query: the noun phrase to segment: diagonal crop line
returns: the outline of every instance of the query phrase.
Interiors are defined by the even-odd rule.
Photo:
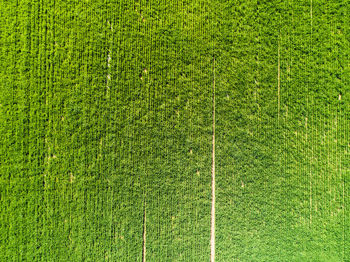
[[[278,97],[278,121],[279,123],[280,113],[280,41],[278,38],[278,77],[277,75],[278,81],[278,95],[277,93]]]
[[[211,237],[210,241],[211,251],[211,256],[210,261],[213,262],[215,261],[215,56],[213,59],[213,76],[214,74],[213,81],[213,126],[212,147],[212,192],[211,211]]]
[[[146,200],[144,200],[144,204],[143,221],[143,239],[142,256],[142,261],[145,262],[146,262]]]

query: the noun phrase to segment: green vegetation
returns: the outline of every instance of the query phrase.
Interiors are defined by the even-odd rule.
[[[55,1],[7,0],[0,4],[0,261],[144,261],[210,261],[210,240],[213,95],[213,86],[215,77],[216,147],[216,261],[350,261],[349,219],[350,129],[350,3],[335,0],[283,1],[173,0]]]
[[[219,20],[223,23],[223,32],[230,32],[230,36],[220,42],[221,60],[217,59],[219,75],[217,83],[217,192],[217,228],[218,232],[217,251],[217,261],[305,261],[349,261],[349,212],[347,208],[349,201],[349,116],[349,38],[348,6],[335,1],[314,1],[311,12],[310,2],[286,1],[281,3],[269,2],[258,5],[248,2],[223,8],[227,10]]]

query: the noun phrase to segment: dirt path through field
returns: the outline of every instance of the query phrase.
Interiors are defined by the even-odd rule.
[[[211,262],[215,262],[215,58],[214,56],[213,65],[214,78],[213,81],[213,127],[212,148],[212,194],[211,213],[211,238],[210,242],[211,246]]]

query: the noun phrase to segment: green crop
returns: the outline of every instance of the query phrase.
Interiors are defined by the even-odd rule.
[[[134,0],[102,1],[9,0],[0,2],[0,261],[210,261],[212,170],[213,114],[215,109],[216,221],[215,225],[216,261],[309,261],[317,262],[350,261],[349,219],[350,127],[350,3],[337,0],[284,1],[202,0]]]

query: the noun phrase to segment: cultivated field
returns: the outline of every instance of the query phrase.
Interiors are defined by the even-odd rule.
[[[319,262],[350,262],[349,207],[350,144],[350,2],[336,0],[286,1],[212,0],[116,0],[20,1],[10,0],[0,2],[0,261],[164,261]]]

